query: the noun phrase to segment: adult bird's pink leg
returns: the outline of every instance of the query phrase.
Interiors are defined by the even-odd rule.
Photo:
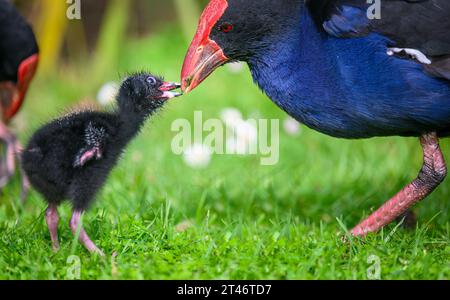
[[[21,179],[21,199],[22,203],[25,203],[28,196],[28,195],[31,185],[28,178],[26,174],[22,168],[22,164],[21,155],[23,151],[23,148],[19,141],[16,141],[15,146],[15,154],[17,155],[17,159],[19,163],[20,167]]]
[[[91,240],[82,226],[81,222],[82,214],[83,216],[83,211],[79,210],[75,210],[70,221],[70,227],[74,235],[75,235],[79,232],[79,238],[78,236],[79,241],[83,244],[90,253],[96,253],[102,256],[104,256],[104,254]]]
[[[50,204],[47,209],[45,215],[47,225],[49,230],[52,243],[52,248],[55,252],[59,250],[58,233],[58,227],[59,217],[57,209],[57,205],[53,204]]]
[[[4,159],[2,159],[4,158],[0,156],[0,178],[2,178],[4,173],[5,175],[7,171],[6,170],[6,164]]]
[[[354,228],[351,232],[353,236],[364,236],[370,232],[375,232],[391,222],[404,213],[415,204],[425,198],[434,191],[445,178],[447,174],[447,170],[445,161],[439,145],[439,140],[436,133],[422,135],[420,139],[423,148],[424,164],[417,178],[370,216]]]
[[[15,136],[11,133],[5,124],[0,120],[0,139],[3,140],[6,146],[6,152],[4,174],[0,174],[0,188],[3,188],[7,184],[14,173],[15,169],[15,146],[16,140]]]

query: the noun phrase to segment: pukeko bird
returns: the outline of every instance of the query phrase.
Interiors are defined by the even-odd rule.
[[[88,207],[96,194],[106,181],[110,172],[116,164],[125,147],[139,132],[146,119],[163,107],[167,100],[182,95],[171,91],[180,87],[179,84],[163,82],[160,78],[144,73],[139,73],[126,79],[122,84],[117,97],[117,109],[110,113],[105,112],[87,111],[76,112],[53,121],[39,129],[32,137],[22,155],[22,166],[32,185],[48,201],[48,206],[45,216],[52,242],[52,246],[55,251],[59,248],[57,233],[58,217],[57,207],[64,200],[70,200],[74,210],[70,223],[70,228],[75,235],[79,229],[79,241],[91,252],[103,254],[91,240],[81,225],[81,216]]]
[[[356,139],[387,136],[420,137],[424,159],[423,167],[416,179],[350,232],[356,236],[364,236],[368,233],[377,231],[404,213],[412,206],[432,193],[445,178],[447,173],[446,165],[437,139],[450,136],[450,0],[390,0],[378,1],[352,0],[211,0],[201,17],[196,35],[187,53],[182,72],[182,89],[186,92],[193,90],[218,67],[231,61],[243,61],[248,64],[255,82],[278,106],[300,122],[322,133],[339,138]]]
[[[21,148],[14,134],[8,129],[7,125],[12,118],[16,115],[22,104],[31,81],[35,73],[38,63],[38,48],[36,40],[32,30],[30,26],[8,0],[0,0],[0,139],[6,146],[6,156],[0,160],[0,189],[4,187],[14,173],[15,169],[15,155]],[[26,178],[23,176],[22,181],[23,197],[25,197],[28,186]]]

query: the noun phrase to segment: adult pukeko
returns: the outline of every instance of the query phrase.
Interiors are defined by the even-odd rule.
[[[31,81],[35,73],[38,63],[38,48],[35,37],[31,28],[24,19],[8,0],[0,0],[0,140],[4,142],[6,146],[6,157],[0,160],[0,189],[4,187],[8,182],[15,170],[15,155],[21,148],[14,134],[8,129],[7,125],[12,118],[16,115],[22,104]],[[23,198],[25,196],[28,186],[25,176],[22,177]]]
[[[196,87],[218,67],[228,62],[237,60],[247,62],[256,83],[277,105],[299,121],[318,131],[334,137],[354,139],[382,136],[419,136],[424,155],[424,164],[417,178],[378,210],[352,230],[353,235],[362,236],[380,229],[408,210],[411,206],[428,196],[446,178],[447,168],[437,139],[447,137],[450,133],[450,0],[392,0],[376,1],[354,0],[211,0],[201,17],[198,30],[187,54],[182,71],[182,89],[188,93]]]
[[[28,176],[33,187],[44,196],[48,203],[46,218],[54,251],[59,248],[57,233],[58,219],[57,206],[64,200],[70,200],[75,211],[70,222],[70,226],[74,234],[79,230],[79,240],[89,251],[103,254],[91,240],[81,225],[81,216],[105,182],[110,172],[116,164],[125,147],[139,132],[146,119],[156,112],[165,104],[168,99],[182,95],[171,91],[180,87],[179,83],[164,83],[161,79],[145,73],[140,73],[129,77],[122,83],[117,100],[118,107],[115,112],[109,113],[90,111],[82,111],[64,117],[51,122],[40,129],[34,134],[22,155],[23,168]]]

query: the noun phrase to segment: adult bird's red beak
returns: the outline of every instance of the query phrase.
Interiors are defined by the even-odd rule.
[[[23,61],[20,65],[18,71],[18,78],[16,86],[11,83],[4,83],[5,88],[9,89],[9,93],[12,97],[11,103],[5,108],[3,112],[3,116],[4,120],[9,120],[17,113],[21,106],[24,100],[26,93],[33,78],[35,74],[38,64],[39,58],[38,54],[34,54]]]
[[[181,76],[182,80],[182,91],[187,93],[193,90],[211,74],[215,69],[229,61],[229,59],[224,53],[218,44],[209,37],[213,27],[221,17],[228,6],[227,0],[212,0],[208,5],[201,16],[197,32],[190,46],[184,62]]]

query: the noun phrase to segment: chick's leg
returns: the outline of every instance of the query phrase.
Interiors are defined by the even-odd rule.
[[[59,250],[58,233],[58,227],[59,217],[56,204],[50,204],[47,209],[45,215],[46,222],[49,230],[52,243],[52,248],[55,252]]]
[[[424,161],[423,166],[417,178],[370,216],[354,228],[351,232],[354,236],[364,236],[370,232],[375,232],[391,222],[404,213],[415,204],[425,198],[434,191],[445,178],[447,174],[447,170],[445,161],[439,145],[439,141],[436,133],[432,133],[421,136],[420,140],[422,145]]]
[[[83,212],[82,210],[74,210],[72,217],[70,221],[70,227],[74,235],[75,235],[79,234],[78,238],[81,244],[82,243],[90,253],[96,253],[102,256],[104,256],[104,254],[94,243],[89,237],[83,227],[81,223]]]

